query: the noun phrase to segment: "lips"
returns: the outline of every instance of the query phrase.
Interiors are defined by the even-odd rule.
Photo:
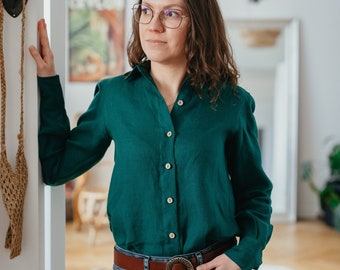
[[[152,44],[156,44],[154,45],[159,44],[166,44],[167,42],[161,40],[155,39],[147,39],[146,42]]]

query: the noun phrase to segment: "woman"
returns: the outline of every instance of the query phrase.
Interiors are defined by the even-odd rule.
[[[162,269],[234,270],[258,268],[262,261],[262,252],[270,238],[272,230],[270,223],[272,184],[262,169],[260,152],[257,140],[257,129],[253,113],[254,101],[250,94],[237,85],[238,72],[226,37],[222,15],[216,0],[141,0],[133,6],[133,33],[128,46],[128,56],[132,70],[124,75],[102,80],[97,84],[94,98],[88,109],[80,118],[77,127],[70,131],[59,80],[54,68],[53,58],[43,19],[38,24],[42,54],[32,45],[29,50],[37,65],[38,82],[41,93],[39,143],[39,150],[44,182],[49,185],[59,185],[73,179],[87,170],[101,159],[113,139],[115,143],[115,166],[112,175],[108,198],[108,215],[115,240],[114,269],[138,270],[143,269],[157,270]]]

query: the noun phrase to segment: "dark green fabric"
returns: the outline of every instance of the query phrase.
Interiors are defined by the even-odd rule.
[[[228,85],[222,88],[221,98],[216,107],[211,105],[208,97],[199,98],[190,87],[188,82],[184,81],[171,114],[146,68],[139,66],[127,74],[103,80],[97,84],[95,96],[87,111],[80,117],[77,127],[70,132],[58,76],[46,78],[38,78],[39,87],[41,92],[39,144],[39,150],[44,182],[49,185],[59,185],[73,179],[90,168],[102,158],[112,140],[115,144],[115,165],[112,176],[108,199],[108,213],[110,224],[116,243],[122,248],[145,254],[159,256],[171,256],[199,250],[217,241],[222,241],[235,236],[241,236],[239,244],[225,253],[243,269],[257,268],[261,263],[262,252],[271,235],[272,228],[270,224],[272,184],[262,169],[260,153],[257,138],[257,128],[253,113],[255,105],[252,96],[239,86],[236,95]],[[170,232],[175,234],[174,238],[169,237]],[[167,198],[172,198],[173,202],[169,203]]]

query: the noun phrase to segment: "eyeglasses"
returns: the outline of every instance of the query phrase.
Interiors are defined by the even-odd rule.
[[[159,17],[161,22],[164,27],[172,29],[176,29],[179,28],[182,22],[183,18],[185,18],[189,16],[184,16],[182,11],[177,9],[165,9],[159,12]],[[151,22],[155,15],[155,13],[152,8],[146,5],[142,4],[136,4],[132,7],[134,19],[137,23],[142,24],[148,24]]]

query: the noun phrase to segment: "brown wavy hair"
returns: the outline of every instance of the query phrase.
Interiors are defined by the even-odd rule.
[[[239,72],[233,57],[232,48],[227,38],[224,22],[217,0],[185,0],[187,10],[190,20],[190,24],[186,44],[187,72],[193,88],[200,98],[203,96],[203,88],[207,86],[209,95],[212,103],[214,103],[220,98],[220,88],[221,84],[230,83],[235,91],[239,76]],[[127,49],[128,59],[130,66],[133,67],[146,61],[146,56],[141,46],[139,32],[139,24],[132,19],[132,34],[129,41]],[[139,0],[139,4],[143,1]]]

